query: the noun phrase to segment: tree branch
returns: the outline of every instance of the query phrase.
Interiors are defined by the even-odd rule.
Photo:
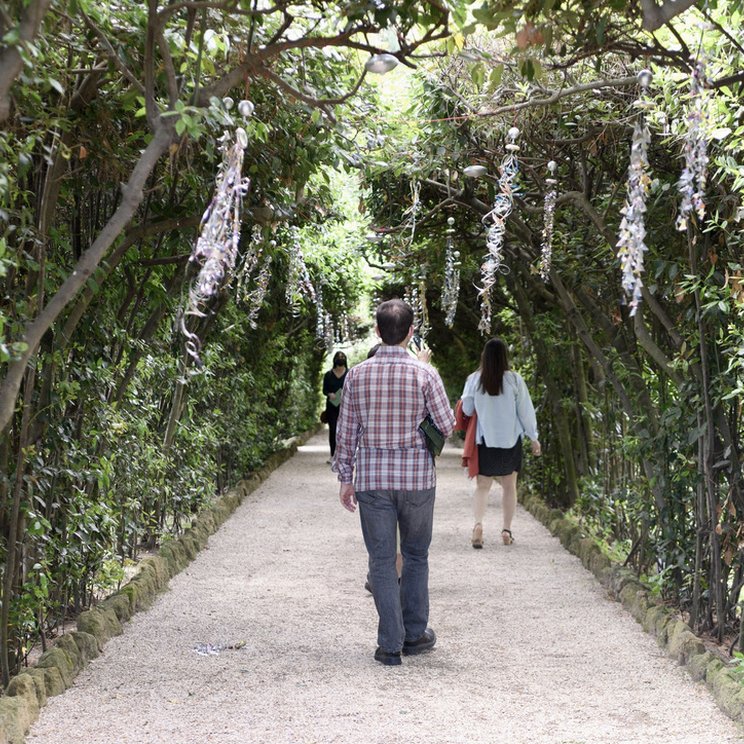
[[[4,122],[10,112],[10,98],[9,91],[15,80],[23,68],[23,60],[20,49],[32,41],[36,36],[39,30],[43,19],[51,4],[51,0],[32,0],[26,6],[22,17],[18,25],[18,41],[0,50],[0,123]]]
[[[366,75],[366,71],[364,71],[352,89],[346,94],[338,98],[332,99],[317,99],[310,95],[298,90],[282,79],[279,75],[268,68],[261,68],[259,74],[272,82],[295,98],[312,106],[322,107],[337,105],[343,103],[357,93]],[[326,114],[333,119],[330,113],[326,111]]]
[[[527,108],[539,106],[548,106],[564,98],[582,93],[587,91],[609,87],[625,87],[639,84],[636,75],[612,80],[603,80],[586,83],[554,91],[548,96],[540,98],[533,98],[529,100],[503,106],[489,111],[472,114],[465,118],[475,117],[482,118],[490,117],[521,110]]]
[[[145,184],[160,158],[166,151],[172,139],[172,126],[162,123],[155,129],[155,134],[135,166],[128,182],[123,188],[121,203],[93,243],[80,257],[73,272],[68,276],[48,303],[34,320],[26,326],[21,340],[28,346],[18,359],[11,362],[8,366],[5,377],[0,385],[0,433],[4,432],[12,420],[18,395],[25,370],[31,358],[35,355],[43,336],[67,305],[73,301],[99,264],[114,241],[131,219],[142,201]]]
[[[660,7],[652,0],[640,0],[640,4],[643,16],[643,27],[646,31],[653,32],[661,27],[677,15],[683,12],[695,4],[698,0],[665,0]]]
[[[140,92],[144,95],[145,89],[140,81],[129,69],[123,62],[115,50],[105,34],[89,17],[84,11],[82,7],[78,7],[78,11],[81,15],[86,25],[95,33],[107,54],[108,57],[123,76]]]

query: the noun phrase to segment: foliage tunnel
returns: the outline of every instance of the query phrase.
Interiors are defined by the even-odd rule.
[[[676,17],[662,4],[651,17],[634,3],[284,2],[93,3],[88,0],[12,0],[0,15],[0,274],[4,289],[0,318],[0,559],[1,565],[0,660],[4,682],[59,631],[63,622],[120,581],[129,561],[186,527],[202,505],[261,463],[280,442],[316,421],[319,381],[328,348],[368,327],[372,300],[395,294],[412,296],[453,403],[481,351],[481,268],[510,128],[517,127],[519,171],[503,247],[503,266],[491,293],[492,333],[505,336],[538,404],[544,458],[528,464],[528,486],[571,515],[682,610],[695,627],[723,639],[739,631],[739,597],[744,584],[742,451],[744,379],[744,120],[740,2],[701,4]],[[221,266],[224,276],[194,314],[188,314],[201,264],[191,256],[212,196],[224,133],[246,133],[243,175],[248,178],[236,255]],[[620,285],[617,249],[633,130],[642,116],[649,128],[643,299],[634,314]],[[683,232],[673,229],[680,202],[678,183],[690,134],[690,58],[706,60],[704,136],[709,157],[704,219],[694,215]],[[373,82],[363,69],[368,55],[392,53],[404,69]],[[551,266],[541,265],[549,178],[556,182]],[[455,267],[461,286],[452,325],[442,295]],[[184,326],[200,340],[198,361],[185,344]],[[645,66],[654,80],[643,95],[636,76]],[[474,163],[487,171],[480,179],[462,175]]]

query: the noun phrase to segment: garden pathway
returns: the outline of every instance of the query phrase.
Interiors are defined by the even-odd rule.
[[[483,551],[470,549],[470,484],[460,471],[457,450],[448,446],[440,461],[434,537],[431,552],[431,623],[440,638],[433,652],[405,659],[402,667],[384,667],[373,661],[377,623],[372,598],[363,588],[367,563],[357,518],[339,506],[335,477],[329,470],[324,436],[316,436],[254,492],[149,611],[138,614],[64,694],[50,700],[27,739],[34,744],[205,744],[293,743],[426,744],[725,744],[744,741],[741,729],[718,710],[707,690],[674,664],[574,558],[532,517],[520,509],[514,527],[517,542],[509,548],[497,543],[498,503],[491,504]],[[246,644],[214,655],[200,655],[195,649],[205,644]]]

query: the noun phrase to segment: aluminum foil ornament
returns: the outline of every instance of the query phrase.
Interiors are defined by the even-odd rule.
[[[645,111],[650,104],[646,97],[646,92],[651,79],[651,73],[645,70],[638,74],[641,94],[634,104],[639,111],[634,128],[628,174],[626,201],[621,211],[622,215],[617,246],[622,275],[622,286],[629,299],[630,315],[635,315],[641,298],[642,276],[644,269],[644,255],[647,250],[645,242],[646,233],[645,226],[646,201],[651,181],[648,157],[648,147],[650,140],[650,132],[646,122]]]
[[[250,180],[242,177],[244,151],[249,143],[245,129],[237,128],[234,137],[226,130],[222,136],[219,149],[222,154],[222,160],[217,172],[213,197],[201,220],[200,232],[189,262],[201,265],[200,269],[189,291],[188,307],[181,317],[181,329],[186,339],[186,348],[189,355],[200,365],[199,353],[201,344],[197,336],[186,328],[187,316],[204,317],[207,303],[214,298],[232,274],[237,259],[240,234],[242,202],[249,188]]]
[[[491,333],[492,317],[492,293],[499,273],[508,273],[508,267],[504,266],[502,254],[506,230],[506,221],[512,210],[515,190],[515,181],[518,174],[518,159],[517,154],[520,149],[516,142],[519,132],[519,128],[511,127],[507,134],[506,155],[500,166],[500,175],[498,183],[498,191],[495,197],[492,210],[483,218],[483,223],[489,225],[486,242],[488,251],[481,266],[481,285],[478,289],[481,305],[481,317],[478,329],[485,335]]]
[[[263,228],[259,225],[254,225],[251,232],[251,237],[241,266],[236,277],[236,294],[239,301],[245,302],[245,299],[253,272],[259,262],[262,253],[263,235]]]
[[[325,311],[323,303],[323,283],[322,279],[316,291],[316,338],[321,339],[325,339],[325,321],[328,314]]]
[[[426,296],[425,273],[419,277],[419,283],[413,285],[406,290],[404,294],[404,301],[413,309],[413,327],[418,335],[425,339],[430,329],[428,317],[428,309],[426,305]]]
[[[333,349],[335,342],[335,336],[336,334],[332,316],[326,312],[324,320],[324,341],[325,347],[329,352]]]
[[[451,329],[453,325],[459,299],[460,285],[460,253],[454,249],[453,237],[455,232],[454,226],[455,218],[450,216],[447,220],[445,262],[445,269],[444,284],[441,299],[441,307],[445,315],[445,325]]]
[[[685,164],[677,186],[682,197],[676,222],[676,230],[685,231],[688,227],[690,213],[695,212],[699,221],[704,220],[705,204],[704,200],[707,175],[708,158],[706,133],[708,96],[705,86],[706,82],[705,63],[698,59],[693,68],[691,77],[690,96],[687,115],[688,129],[685,138],[684,150]]]
[[[557,166],[557,162],[550,160],[547,165],[549,175],[546,179],[546,184],[547,188],[544,199],[544,223],[542,236],[541,257],[539,269],[541,278],[547,283],[548,280],[552,262],[552,245],[554,226],[554,220],[557,197],[557,192],[556,187],[557,181],[554,177]]]
[[[429,321],[428,308],[426,298],[426,286],[425,282],[426,276],[423,274],[419,276],[418,296],[419,306],[419,319],[418,332],[422,339],[426,339],[431,329]]]
[[[411,184],[412,204],[407,213],[410,214],[411,224],[411,231],[409,243],[411,246],[414,240],[417,226],[417,220],[420,209],[420,181],[413,181]]]
[[[285,294],[286,302],[292,316],[295,317],[299,315],[302,298],[304,297],[312,301],[316,299],[315,291],[301,249],[298,228],[294,225],[291,229],[292,240],[288,250],[289,254],[289,261]]]
[[[247,313],[247,318],[250,326],[253,330],[257,328],[257,318],[267,293],[271,274],[271,270],[272,256],[267,256],[255,279],[254,288],[243,296],[248,308]]]

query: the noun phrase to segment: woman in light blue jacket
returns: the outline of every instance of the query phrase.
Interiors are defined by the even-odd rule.
[[[493,337],[484,346],[479,370],[468,376],[462,395],[462,410],[468,417],[477,414],[476,442],[478,446],[478,468],[477,483],[474,495],[474,526],[472,536],[472,547],[478,549],[483,547],[483,522],[488,501],[488,495],[494,478],[498,478],[502,491],[502,508],[503,528],[501,534],[504,545],[510,545],[514,540],[511,528],[517,501],[517,477],[522,463],[522,434],[531,439],[531,452],[538,457],[541,452],[534,408],[523,378],[517,373],[509,369],[507,347],[503,340]]]

